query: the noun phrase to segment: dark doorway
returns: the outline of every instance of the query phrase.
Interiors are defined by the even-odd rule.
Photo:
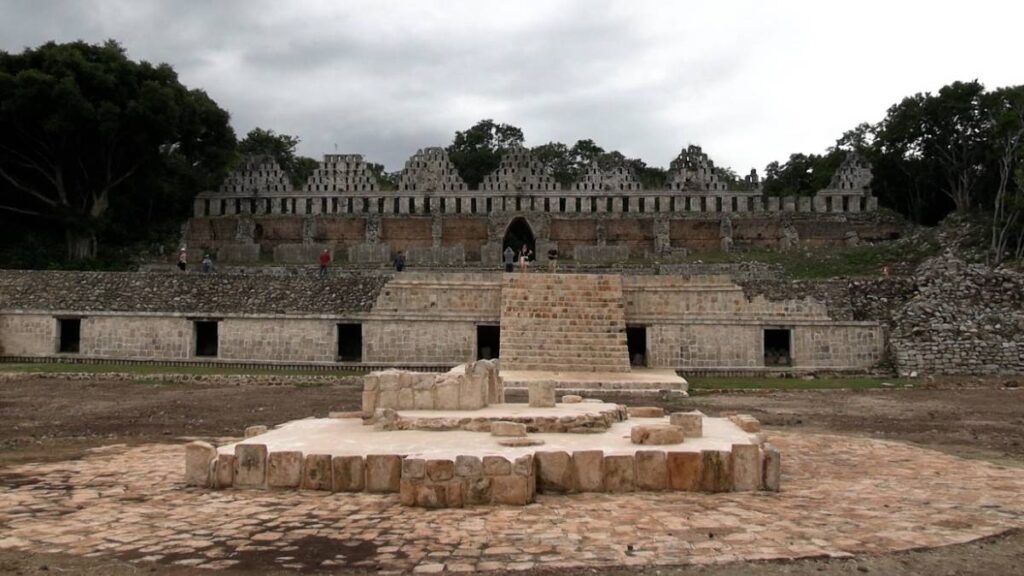
[[[337,352],[338,360],[344,362],[362,362],[362,351],[363,347],[362,338],[362,325],[358,323],[352,323],[348,324],[338,324],[338,347]]]
[[[58,331],[59,337],[58,352],[63,353],[80,353],[80,339],[81,319],[58,319]]]
[[[216,357],[218,354],[218,321],[194,321],[195,343],[195,355],[201,357]]]
[[[500,326],[496,325],[477,325],[477,359],[495,359],[499,358],[500,350]]]
[[[647,366],[646,333],[646,326],[629,326],[626,328],[627,344],[630,365],[640,367]]]
[[[536,258],[536,250],[534,233],[525,219],[521,217],[516,217],[509,225],[504,236],[502,247],[502,253],[507,247],[511,247],[517,255],[517,259],[522,246],[526,244],[528,248],[533,254],[533,258]]]
[[[764,362],[765,366],[790,366],[792,362],[791,355],[791,329],[770,329],[766,328],[764,331],[763,341],[764,353]]]

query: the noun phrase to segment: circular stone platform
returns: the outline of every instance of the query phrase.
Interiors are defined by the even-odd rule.
[[[397,495],[247,490],[211,491],[182,485],[181,444],[104,448],[78,460],[4,467],[0,474],[0,549],[67,553],[212,568],[261,563],[312,570],[350,567],[389,570],[456,571],[632,565],[666,565],[825,556],[839,557],[956,544],[1024,527],[1024,474],[1021,470],[956,457],[896,442],[832,435],[771,433],[769,439],[785,453],[781,493],[748,492],[711,495],[685,492],[539,496],[537,504],[523,507],[426,510],[401,506]]]

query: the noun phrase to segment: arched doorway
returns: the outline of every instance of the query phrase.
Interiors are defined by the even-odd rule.
[[[533,254],[533,258],[536,258],[536,248],[535,237],[533,232],[525,218],[521,217],[517,217],[511,221],[507,228],[503,239],[502,248],[502,253],[504,253],[505,249],[511,247],[517,256],[523,244],[526,244],[528,248]]]

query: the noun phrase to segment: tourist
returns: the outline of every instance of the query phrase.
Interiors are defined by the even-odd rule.
[[[213,264],[212,260],[209,254],[205,254],[203,259],[201,263],[201,271],[204,273],[208,273],[212,272],[212,268]]]
[[[506,247],[503,253],[503,259],[505,270],[505,272],[513,272],[514,268],[515,258],[515,251],[510,247]]]
[[[322,278],[326,277],[328,267],[331,262],[331,256],[329,250],[325,248],[322,251],[319,256],[319,277]]]
[[[519,252],[520,271],[524,273],[527,272],[528,262],[533,253],[524,242]]]
[[[549,266],[549,273],[557,273],[557,269],[558,253],[557,248],[552,247],[548,250],[547,254]]]
[[[399,251],[396,256],[394,260],[394,267],[397,272],[403,272],[405,265],[405,257],[403,252]]]
[[[185,271],[187,267],[187,252],[185,247],[182,247],[179,252],[177,266],[180,271]]]

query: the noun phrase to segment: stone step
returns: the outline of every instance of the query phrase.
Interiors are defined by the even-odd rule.
[[[603,365],[597,366],[589,364],[567,364],[545,363],[524,363],[515,365],[517,370],[553,371],[568,372],[629,372],[630,368],[628,364],[624,366],[616,365]]]

